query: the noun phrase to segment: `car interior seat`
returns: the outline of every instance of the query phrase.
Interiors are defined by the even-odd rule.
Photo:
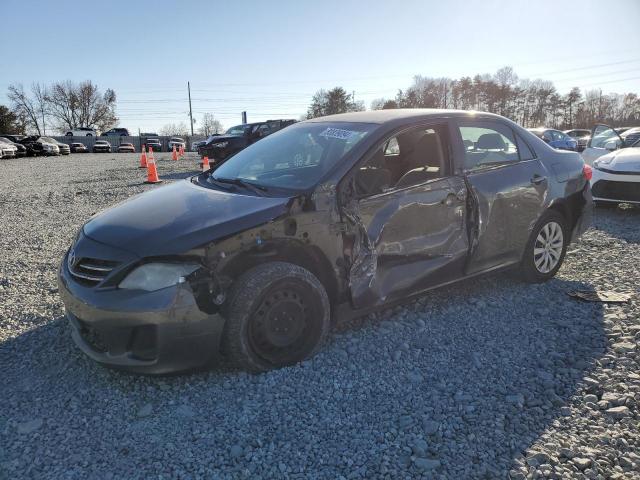
[[[407,159],[409,170],[397,181],[396,186],[400,188],[425,182],[440,177],[444,166],[444,158],[441,141],[437,132],[431,133],[424,133]]]
[[[373,194],[380,193],[386,188],[390,186],[391,173],[385,166],[385,160],[382,148],[378,148],[374,155],[366,165],[360,168],[356,177],[356,189],[361,194]]]

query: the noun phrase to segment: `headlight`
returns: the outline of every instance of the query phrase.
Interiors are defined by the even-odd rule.
[[[596,168],[604,167],[605,166],[610,165],[613,160],[612,156],[607,158],[601,158],[597,159],[593,162],[593,166]]]
[[[201,267],[199,264],[183,264],[161,263],[150,263],[141,266],[132,271],[119,285],[119,288],[137,290],[154,291],[185,282],[185,277]]]
[[[229,142],[228,141],[224,141],[222,142],[214,143],[213,142],[212,147],[219,148],[223,148],[227,146]]]

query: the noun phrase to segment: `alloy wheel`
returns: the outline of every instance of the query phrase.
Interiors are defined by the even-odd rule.
[[[551,221],[546,224],[539,232],[534,245],[533,255],[536,268],[540,273],[546,274],[553,270],[558,264],[561,258],[564,242],[562,227],[556,221]]]

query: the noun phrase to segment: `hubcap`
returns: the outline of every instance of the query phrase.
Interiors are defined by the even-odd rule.
[[[559,263],[563,247],[563,236],[562,227],[556,222],[549,222],[541,229],[535,241],[533,254],[535,267],[541,273],[546,274],[553,270]]]

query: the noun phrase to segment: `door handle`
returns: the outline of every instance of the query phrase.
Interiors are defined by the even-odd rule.
[[[530,182],[533,184],[537,185],[542,183],[548,179],[544,176],[540,176],[542,175],[535,174],[531,179]]]

